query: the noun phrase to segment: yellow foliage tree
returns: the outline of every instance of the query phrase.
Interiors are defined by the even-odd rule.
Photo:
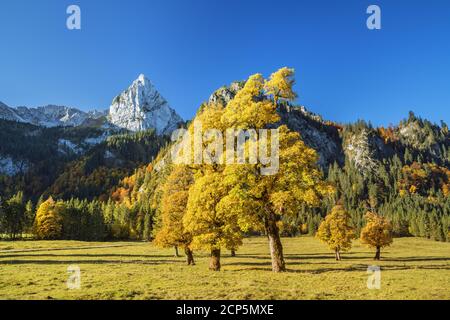
[[[260,162],[256,164],[241,164],[229,165],[224,169],[225,181],[232,190],[224,200],[229,211],[241,216],[246,215],[251,217],[245,221],[253,221],[253,225],[244,227],[251,227],[255,224],[264,229],[269,239],[269,245],[272,261],[272,269],[276,272],[285,271],[285,265],[279,228],[277,224],[283,215],[295,215],[304,204],[313,206],[318,205],[321,197],[332,192],[332,188],[323,181],[321,172],[317,166],[317,155],[315,151],[304,144],[298,133],[290,131],[285,125],[278,127],[279,150],[278,154],[279,166],[277,171],[270,175],[263,175],[261,169],[264,165]],[[259,75],[251,76],[244,87],[226,107],[222,119],[237,128],[267,129],[280,119],[276,111],[277,99],[282,98],[288,100],[296,96],[292,91],[293,80],[286,79],[292,77],[292,72],[284,68],[271,75],[271,80],[267,82]],[[237,202],[236,198],[240,198],[241,206],[231,205]],[[267,96],[269,92],[273,99]]]
[[[352,241],[355,237],[354,228],[350,225],[351,217],[342,205],[335,205],[332,210],[325,218],[325,219],[320,225],[316,237],[328,245],[330,249],[334,251],[336,260],[341,260],[341,252],[345,252],[351,249]]]
[[[280,69],[276,72],[271,75],[269,80],[265,84],[265,89],[267,94],[272,96],[276,106],[280,98],[288,101],[293,100],[298,96],[292,89],[295,82],[294,75],[294,69],[285,67]]]
[[[184,216],[183,221],[186,230],[193,234],[192,247],[209,250],[211,254],[210,264],[209,269],[215,271],[219,271],[221,266],[220,261],[221,248],[235,249],[242,244],[242,234],[239,226],[241,218],[233,211],[224,206],[222,201],[226,196],[228,192],[222,181],[222,176],[220,172],[208,170],[198,177],[196,177],[195,182],[189,191],[189,197],[186,215]]]
[[[61,236],[62,230],[62,220],[61,213],[63,209],[64,204],[60,202],[55,202],[51,197],[41,204],[38,209],[36,214],[35,223],[35,230],[36,236],[40,239],[57,239]]]
[[[161,203],[162,227],[157,234],[155,238],[155,243],[160,246],[165,247],[183,247],[186,255],[188,265],[195,265],[192,249],[190,247],[192,240],[192,235],[186,231],[183,225],[183,218],[185,214],[189,195],[189,188],[193,182],[193,177],[192,173],[188,167],[184,165],[175,165],[163,188],[163,193]]]
[[[268,123],[276,123],[280,118],[276,112],[276,106],[271,100],[263,99],[264,95],[264,91],[265,81],[261,74],[256,74],[249,77],[244,86],[227,105],[224,111],[221,120],[225,128],[248,129],[258,129],[266,127]]]
[[[272,259],[272,269],[277,272],[285,270],[285,265],[278,223],[283,215],[295,215],[303,205],[318,205],[321,197],[332,192],[332,188],[323,181],[321,172],[317,166],[317,153],[303,143],[298,133],[292,132],[285,126],[280,126],[276,133],[271,132],[270,140],[278,139],[278,148],[266,157],[276,158],[276,167],[271,174],[267,176],[266,163],[249,161],[253,139],[246,139],[244,150],[245,162],[230,164],[204,161],[200,164],[194,161],[195,181],[189,191],[187,211],[183,219],[184,228],[193,234],[193,246],[211,250],[211,258],[210,269],[220,270],[220,248],[234,249],[241,244],[242,232],[252,229],[265,230],[269,240],[269,247]],[[195,130],[196,120],[202,124],[202,133],[206,133],[210,129],[217,129],[223,132],[229,129],[253,130],[261,135],[260,129],[274,128],[280,119],[277,110],[279,98],[287,102],[296,96],[292,90],[293,80],[293,70],[284,68],[273,74],[268,82],[259,74],[250,76],[245,85],[225,107],[212,104],[204,105],[188,130],[192,134]],[[213,134],[202,141],[204,151],[203,156],[215,155],[217,151],[208,149],[208,143],[215,138]],[[260,144],[259,153],[263,154]],[[222,145],[225,141],[219,140]]]
[[[301,234],[307,234],[308,232],[308,224],[304,223],[305,224],[301,224],[300,229]]]
[[[223,201],[231,200],[236,202],[236,197],[240,197],[242,202],[239,206],[232,205],[232,201],[228,206],[229,210],[239,215],[251,215],[246,221],[254,221],[248,228],[256,226],[264,230],[268,237],[273,271],[278,272],[285,271],[285,265],[279,227],[277,223],[284,215],[295,215],[305,205],[315,206],[319,204],[322,197],[333,192],[333,188],[323,181],[321,172],[316,165],[317,157],[316,152],[301,141],[298,133],[292,132],[285,126],[280,126],[279,131],[279,167],[277,172],[271,175],[260,175],[261,164],[251,165],[252,164],[228,165],[224,172],[226,176],[225,182],[229,184],[233,191]]]
[[[242,243],[242,236],[239,225],[241,219],[233,212],[228,211],[222,204],[222,200],[227,196],[229,191],[223,181],[223,172],[225,165],[219,161],[213,161],[212,158],[218,160],[219,155],[215,149],[208,146],[214,140],[215,145],[224,148],[224,139],[215,141],[216,135],[206,135],[209,130],[214,129],[224,132],[224,125],[221,120],[224,109],[220,104],[208,104],[203,107],[189,128],[189,134],[194,134],[195,121],[201,124],[202,144],[202,162],[189,166],[194,171],[194,182],[189,190],[189,195],[186,213],[183,218],[184,229],[192,235],[191,247],[210,251],[211,256],[210,263],[210,269],[216,271],[220,270],[220,257],[222,247],[231,250],[236,250]],[[191,149],[190,155],[193,160],[194,154]],[[195,142],[190,147],[195,150]]]
[[[362,243],[376,249],[375,260],[380,260],[381,248],[391,245],[393,241],[392,236],[392,226],[388,219],[376,213],[369,212],[365,215],[367,222],[366,226],[362,229],[360,238]]]

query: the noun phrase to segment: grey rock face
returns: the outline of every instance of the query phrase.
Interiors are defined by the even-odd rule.
[[[369,132],[365,129],[358,134],[350,136],[348,140],[345,144],[345,153],[348,158],[359,171],[364,175],[366,175],[370,173],[377,167],[377,163],[375,159],[371,144],[370,143]]]
[[[109,116],[109,121],[118,127],[127,129],[131,131],[139,131],[154,128],[158,134],[168,134],[177,128],[179,123],[183,122],[182,118],[170,107],[167,101],[163,98],[150,81],[142,74],[134,81],[130,87],[114,99],[110,107]]]
[[[281,124],[286,124],[290,129],[299,133],[305,144],[317,151],[319,158],[318,163],[322,168],[326,168],[335,162],[343,162],[344,158],[342,146],[337,129],[324,123],[319,117],[307,111],[305,107],[301,106],[302,107],[280,107],[278,112],[281,118]]]
[[[230,86],[224,86],[215,91],[210,97],[209,99],[209,103],[220,103],[224,105],[228,104],[229,101],[233,99],[237,92],[241,89],[242,89],[246,82],[242,81],[237,81],[232,83],[231,82]]]

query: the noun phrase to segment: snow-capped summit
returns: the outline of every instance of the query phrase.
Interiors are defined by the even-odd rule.
[[[14,109],[15,111],[22,120],[19,121],[46,127],[67,126],[79,126],[89,119],[94,119],[100,116],[94,112],[85,112],[71,107],[52,105],[45,106],[34,108],[30,108],[21,106]]]
[[[114,99],[110,107],[109,116],[109,121],[116,126],[133,131],[139,131],[154,128],[158,134],[167,134],[177,128],[179,123],[183,121],[181,117],[170,107],[168,103],[155,88],[151,81],[141,73],[138,78],[133,82],[129,88],[116,97]]]
[[[139,81],[143,82],[143,84],[146,80],[146,78],[144,74],[140,74],[137,79]]]
[[[85,112],[78,109],[65,106],[51,105],[33,108],[22,106],[14,108],[0,102],[0,119],[28,123],[45,127],[92,125],[111,125],[116,128],[120,128],[127,129],[131,131],[139,131],[154,128],[158,134],[169,134],[178,127],[183,120],[169,105],[167,101],[163,98],[150,81],[144,74],[140,74],[138,78],[131,84],[131,86],[113,100],[108,112],[94,111]],[[105,116],[107,116],[109,123],[105,121]]]
[[[16,108],[16,111],[19,115],[25,122],[33,124],[47,127],[64,126],[76,126],[80,124],[84,121],[86,117],[85,113],[79,110],[72,108],[61,106],[50,105],[41,107],[34,108],[30,108],[22,106]]]
[[[0,119],[33,124],[39,126],[47,127],[66,126],[77,126],[82,125],[85,121],[98,119],[103,116],[105,116],[105,112],[93,111],[85,112],[77,109],[64,106],[50,105],[33,108],[22,106],[14,108],[8,106],[0,101]]]

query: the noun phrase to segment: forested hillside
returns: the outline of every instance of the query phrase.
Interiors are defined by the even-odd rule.
[[[75,159],[92,147],[92,142],[101,137],[104,131],[97,127],[62,127],[46,128],[18,122],[0,120],[0,196],[7,197],[19,191],[25,192],[26,197],[35,200],[51,185],[61,172],[65,164]]]

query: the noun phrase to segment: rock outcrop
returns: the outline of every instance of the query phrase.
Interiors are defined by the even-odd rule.
[[[118,127],[127,129],[131,131],[139,131],[154,128],[158,134],[168,134],[175,130],[181,122],[183,122],[182,118],[170,107],[168,103],[155,88],[151,82],[142,73],[132,84],[129,88],[116,97],[114,99],[110,107],[109,116],[109,121]]]

